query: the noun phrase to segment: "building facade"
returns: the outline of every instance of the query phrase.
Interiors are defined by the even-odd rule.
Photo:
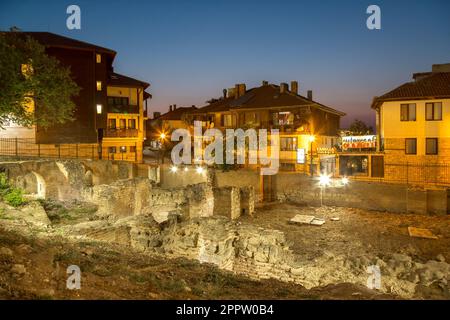
[[[144,91],[150,84],[114,73],[113,64],[116,55],[115,51],[95,45],[47,32],[16,32],[18,36],[25,37],[29,36],[45,46],[47,54],[59,60],[62,66],[70,68],[72,78],[80,88],[79,94],[72,98],[75,104],[74,121],[44,129],[38,126],[29,127],[21,127],[11,123],[0,132],[0,139],[15,139],[25,146],[24,150],[16,148],[16,154],[22,154],[25,149],[26,155],[105,158],[109,156],[108,149],[103,151],[103,145],[108,148],[115,146],[118,154],[117,158],[127,160],[138,161],[142,160],[142,146],[145,134],[143,122],[146,116],[144,100],[152,96]],[[127,119],[127,125],[123,128],[128,130],[129,124],[136,127],[137,132],[125,131],[133,137],[123,137],[122,131],[111,132],[109,119],[116,116],[120,124],[120,115]],[[111,107],[111,97],[123,98],[121,106],[125,113],[121,113]],[[39,113],[39,106],[32,101],[30,105],[34,112]],[[120,150],[124,151],[125,146],[127,151],[121,154]]]
[[[438,184],[445,184],[450,183],[450,64],[433,66],[432,72],[418,73],[414,74],[412,82],[406,83],[383,95],[374,99],[372,108],[376,110],[377,118],[377,132],[379,144],[379,151],[384,153],[385,180],[419,182],[432,182]]]
[[[247,90],[245,84],[236,84],[235,87],[224,91],[223,97],[213,100],[207,105],[187,114],[185,121],[192,125],[194,121],[201,121],[204,128],[217,128],[221,130],[242,128],[267,129],[270,135],[270,129],[278,129],[280,136],[280,170],[310,173],[326,172],[333,173],[335,164],[335,147],[339,134],[340,118],[346,114],[312,100],[312,91],[308,91],[308,97],[301,96],[298,92],[299,87],[297,81],[292,81],[290,86],[286,83],[276,85],[263,81],[261,86]]]

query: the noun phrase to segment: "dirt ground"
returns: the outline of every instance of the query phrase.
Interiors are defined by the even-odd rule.
[[[45,227],[30,227],[29,223],[12,218],[20,211],[4,208],[0,216],[0,299],[262,299],[399,299],[400,295],[393,291],[382,292],[368,289],[365,285],[350,284],[352,272],[367,277],[365,268],[369,260],[384,259],[389,262],[393,254],[399,254],[391,268],[388,264],[384,267],[394,286],[403,283],[395,281],[398,277],[408,285],[422,287],[420,294],[411,296],[418,299],[450,299],[447,280],[448,263],[450,259],[450,220],[448,216],[432,216],[376,212],[347,208],[314,208],[282,203],[259,206],[253,217],[243,216],[235,223],[249,223],[269,229],[276,229],[284,232],[296,256],[317,275],[317,284],[307,289],[300,285],[272,280],[257,281],[221,270],[214,266],[184,259],[171,259],[158,255],[145,254],[124,246],[103,242],[68,239]],[[92,218],[95,208],[79,202],[65,204],[45,200],[42,204],[46,211],[45,219],[49,217],[53,225],[78,223]],[[81,290],[68,290],[66,286],[68,265],[79,265],[82,273]],[[309,214],[325,220],[323,226],[294,225],[287,222],[297,214]],[[412,238],[408,235],[407,226],[427,228],[439,237],[435,240]],[[349,266],[336,264],[340,259],[324,260],[324,256],[345,257],[351,262]],[[349,272],[333,274],[327,276],[340,266]],[[330,218],[340,218],[336,222]],[[34,217],[39,221],[43,217]]]
[[[391,299],[396,297],[370,290],[365,287],[345,283],[307,290],[302,286],[273,280],[255,281],[220,270],[213,266],[183,259],[168,259],[141,254],[120,246],[94,242],[84,242],[70,243],[63,239],[47,238],[39,238],[32,236],[24,236],[10,231],[0,230],[0,299],[239,299]],[[82,273],[81,290],[67,290],[66,285],[67,276],[66,268],[73,264],[80,266]]]
[[[327,251],[336,254],[343,254],[351,256],[365,255],[382,257],[388,254],[399,253],[406,254],[418,261],[425,262],[442,255],[448,263],[450,259],[450,216],[437,216],[410,214],[398,214],[350,208],[326,207],[319,208],[305,207],[293,204],[283,204],[277,203],[258,207],[254,217],[241,217],[242,221],[251,222],[265,228],[276,229],[284,232],[287,238],[292,242],[291,247],[295,253],[299,254],[305,259],[313,260]],[[297,214],[312,215],[327,221],[322,226],[296,225],[287,222]],[[408,235],[408,226],[430,229],[439,238],[435,240],[431,239],[413,238]],[[332,221],[336,216],[340,221]]]

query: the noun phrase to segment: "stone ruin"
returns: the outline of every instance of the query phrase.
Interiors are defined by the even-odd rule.
[[[367,281],[367,265],[380,266],[383,276],[381,291],[395,293],[403,297],[413,297],[417,287],[438,284],[447,288],[450,265],[444,261],[413,262],[410,257],[395,255],[389,258],[361,257],[354,261],[346,256],[325,252],[311,262],[292,252],[283,232],[261,228],[250,224],[244,224],[237,220],[242,214],[253,215],[255,208],[255,191],[253,187],[217,186],[214,182],[214,174],[212,170],[204,183],[169,189],[159,187],[159,171],[148,169],[148,176],[137,177],[133,168],[125,164],[116,164],[109,162],[42,161],[34,162],[0,164],[10,179],[30,193],[40,196],[62,200],[75,199],[91,202],[98,206],[96,220],[58,227],[65,236],[76,238],[85,238],[118,243],[146,253],[161,254],[167,257],[182,257],[216,265],[220,268],[256,279],[266,279],[271,278],[303,285],[307,288],[345,282],[365,285]],[[26,219],[45,220],[27,212],[16,212]],[[44,193],[39,194],[39,184],[44,184]],[[45,211],[30,207],[31,212],[38,212]],[[45,225],[51,222],[46,218]]]

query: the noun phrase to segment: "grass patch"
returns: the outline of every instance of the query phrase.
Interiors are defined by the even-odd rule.
[[[94,216],[97,210],[97,206],[91,204],[78,201],[66,202],[62,202],[50,199],[40,199],[38,200],[43,207],[52,223],[57,224],[72,224],[77,223],[83,220],[91,220]]]

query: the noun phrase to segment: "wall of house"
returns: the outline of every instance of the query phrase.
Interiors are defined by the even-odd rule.
[[[399,162],[412,162],[416,161],[425,162],[441,162],[450,163],[450,99],[445,99],[441,100],[426,100],[406,101],[384,102],[381,107],[380,122],[380,126],[381,138],[384,139],[384,148],[386,156],[386,162],[394,161]],[[429,102],[442,102],[442,121],[425,121],[425,104]],[[400,121],[400,105],[404,103],[416,103],[416,121]],[[438,155],[425,155],[425,138],[438,138]],[[405,138],[417,138],[417,155],[405,155]]]
[[[102,145],[102,156],[106,159],[110,159],[132,161],[142,162],[143,156],[143,144],[145,133],[143,107],[143,89],[122,87],[117,87],[107,86],[107,95],[113,97],[128,97],[130,105],[139,105],[139,113],[107,113],[107,119],[116,119],[116,127],[120,129],[120,120],[122,119],[126,120],[126,128],[129,129],[128,119],[135,119],[136,121],[137,136],[124,138],[120,137],[104,137]],[[116,147],[116,152],[112,154],[110,147]],[[121,147],[125,147],[126,152],[121,152]]]
[[[95,59],[95,52],[81,50],[61,48],[50,48],[46,50],[48,54],[57,58],[63,66],[70,67],[72,77],[81,89],[78,95],[72,98],[76,106],[74,113],[75,121],[45,129],[37,127],[36,136],[36,142],[46,144],[69,143],[97,143],[96,118],[96,103],[106,104],[106,91],[96,92],[96,80],[100,80],[106,84],[106,64],[97,66]],[[39,105],[36,105],[36,112],[39,112]],[[99,68],[104,70],[101,73]]]
[[[450,99],[442,100],[425,100],[384,102],[381,107],[380,116],[380,133],[384,143],[385,165],[385,179],[388,181],[402,181],[407,179],[412,182],[416,181],[422,183],[433,182],[442,184],[450,182],[449,176],[450,172]],[[438,121],[426,121],[425,112],[426,108],[425,105],[429,102],[442,102],[442,120]],[[404,103],[416,103],[416,121],[400,121],[400,105]],[[438,138],[438,155],[426,155],[426,138]],[[417,155],[405,154],[405,138],[417,138]],[[403,164],[402,168],[397,165]],[[408,162],[408,167],[404,166]],[[438,166],[432,167],[433,164]]]

